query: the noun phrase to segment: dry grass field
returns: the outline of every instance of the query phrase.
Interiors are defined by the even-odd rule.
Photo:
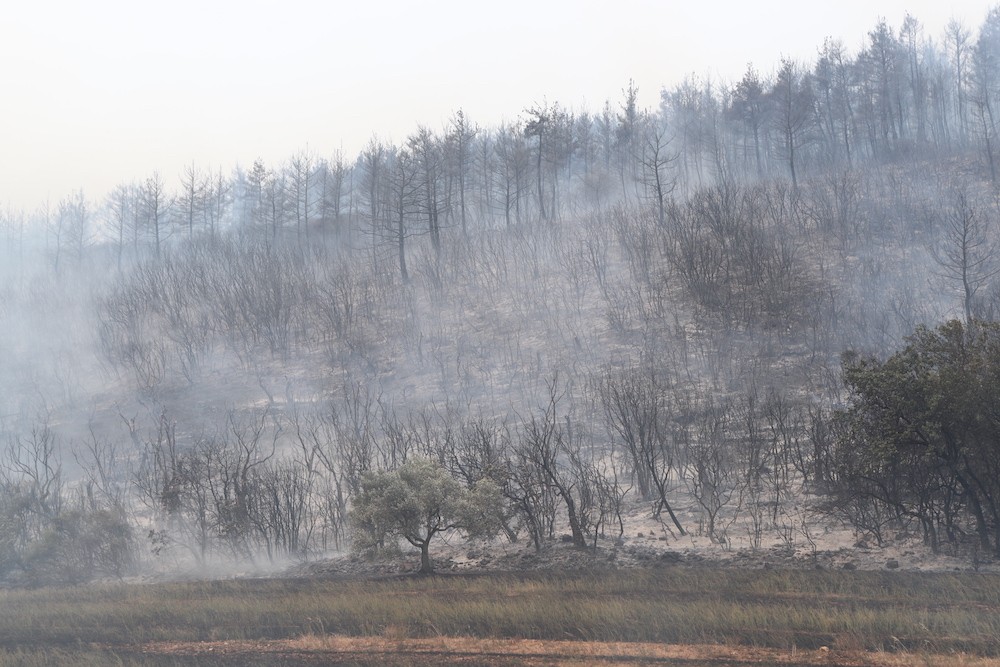
[[[595,572],[546,572],[479,575],[334,579],[274,579],[115,585],[0,592],[0,665],[234,665],[381,664],[610,665],[640,664],[697,665],[1000,665],[1000,576],[968,573],[785,571],[670,566],[658,568]]]

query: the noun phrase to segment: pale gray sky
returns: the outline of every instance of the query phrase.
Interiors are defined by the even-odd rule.
[[[116,183],[142,179],[157,169],[172,186],[186,164],[225,169],[260,158],[275,165],[302,148],[327,157],[340,146],[351,159],[372,135],[401,142],[420,123],[437,129],[461,106],[473,121],[490,126],[545,98],[575,109],[598,109],[607,97],[617,101],[630,77],[639,85],[642,106],[656,106],[661,87],[673,85],[689,73],[727,80],[738,78],[749,61],[769,73],[782,55],[810,61],[826,36],[838,37],[854,51],[880,16],[897,28],[908,10],[936,40],[952,16],[976,28],[993,2],[985,0],[842,0],[838,2],[617,0],[613,2],[525,0],[474,3],[463,0],[371,0],[353,3],[307,0],[176,0],[154,4],[141,0],[34,0],[8,3],[0,15],[0,202],[29,209],[82,187],[89,199],[102,198]]]

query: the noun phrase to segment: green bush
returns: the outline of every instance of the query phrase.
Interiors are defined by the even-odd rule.
[[[135,565],[135,544],[131,527],[125,519],[116,513],[105,510],[89,511],[73,510],[62,513],[51,520],[38,539],[28,544],[21,559],[21,564],[27,578],[32,584],[76,584],[106,576],[122,577]]]
[[[441,467],[428,460],[416,459],[407,462],[394,471],[366,473],[363,480],[361,492],[355,500],[352,517],[355,528],[355,546],[362,550],[377,551],[393,544],[393,540],[402,538],[421,551],[421,572],[430,573],[433,569],[428,547],[436,535],[451,530],[458,530],[471,537],[492,535],[498,533],[502,518],[502,501],[498,487],[491,480],[481,480],[470,489],[464,487]]]

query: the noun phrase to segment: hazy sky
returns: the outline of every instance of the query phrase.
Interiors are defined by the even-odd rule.
[[[341,146],[350,159],[374,133],[389,141],[401,141],[421,123],[437,129],[461,106],[473,121],[490,126],[545,98],[575,109],[598,109],[608,97],[617,102],[630,77],[639,85],[642,106],[656,106],[660,90],[692,73],[730,81],[739,77],[749,60],[768,73],[782,55],[810,61],[826,35],[840,38],[854,51],[880,16],[897,28],[908,10],[924,24],[926,33],[937,39],[952,16],[976,28],[993,2],[982,0],[841,0],[837,2],[617,0],[613,2],[528,0],[502,0],[494,3],[447,0],[360,0],[349,5],[336,1],[182,0],[154,3],[143,0],[34,0],[7,3],[0,15],[0,202],[29,209],[82,187],[89,199],[101,198],[117,183],[144,178],[157,169],[174,186],[185,164],[229,170],[237,163],[248,165],[258,156],[274,166],[302,148],[326,157]]]

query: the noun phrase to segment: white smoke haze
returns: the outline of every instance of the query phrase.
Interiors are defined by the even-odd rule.
[[[945,28],[952,17],[973,28],[983,20],[992,3],[982,0],[942,2],[890,0],[799,6],[776,0],[746,4],[718,0],[706,3],[664,3],[633,0],[616,4],[512,1],[496,11],[473,9],[452,0],[417,6],[394,0],[349,5],[294,1],[278,10],[266,3],[174,2],[168,10],[110,0],[88,3],[52,0],[11,6],[0,29],[0,59],[11,64],[0,75],[0,85],[11,102],[0,111],[0,126],[8,128],[0,154],[0,200],[28,211],[82,189],[96,199],[120,182],[160,170],[171,185],[192,161],[206,169],[249,167],[257,157],[273,165],[305,145],[323,156],[340,149],[354,156],[374,133],[399,143],[419,124],[438,130],[458,107],[486,126],[516,119],[519,110],[549,98],[577,111],[597,110],[633,79],[639,87],[642,107],[657,107],[661,89],[670,89],[692,75],[721,89],[739,80],[749,61],[766,73],[783,57],[804,62],[813,60],[825,37],[838,38],[851,50],[859,49],[880,17],[899,27],[908,12],[922,22],[925,37],[941,44]]]
[[[91,574],[119,577],[128,572],[270,570],[351,548],[350,508],[368,472],[393,470],[413,458],[430,458],[468,486],[489,478],[505,492],[507,536],[553,540],[578,518],[589,540],[615,544],[622,514],[663,521],[676,504],[686,531],[729,546],[737,535],[758,549],[766,535],[802,544],[801,489],[824,487],[829,442],[817,434],[845,397],[839,367],[845,350],[886,357],[916,329],[952,318],[994,317],[1000,304],[994,259],[1000,210],[991,175],[993,130],[975,113],[973,83],[950,79],[949,51],[925,34],[887,25],[897,66],[890,75],[847,65],[839,74],[871,80],[825,78],[816,58],[759,75],[760,96],[753,97],[752,71],[732,86],[689,78],[648,105],[630,85],[602,109],[539,102],[492,126],[470,113],[360,142],[354,150],[310,149],[262,160],[234,154],[232,171],[164,160],[163,171],[138,169],[98,202],[77,191],[28,213],[9,208],[0,221],[0,516],[18,537],[0,546],[0,576],[17,584],[86,579],[78,564],[31,555],[57,533],[71,553],[83,548],[56,520],[68,516],[107,538]],[[965,283],[953,263],[956,213],[962,200],[980,223]],[[532,434],[539,423],[549,427],[555,472],[538,482],[546,455]],[[276,77],[263,51],[231,62]],[[561,479],[576,495],[576,518],[555,490]],[[618,390],[637,402],[627,409],[612,404]],[[895,85],[885,100],[865,84]],[[867,63],[848,43],[842,59]],[[312,86],[297,73],[287,86]],[[224,132],[228,117],[208,116]],[[302,145],[282,135],[275,146]],[[182,117],[170,131],[190,131]]]

